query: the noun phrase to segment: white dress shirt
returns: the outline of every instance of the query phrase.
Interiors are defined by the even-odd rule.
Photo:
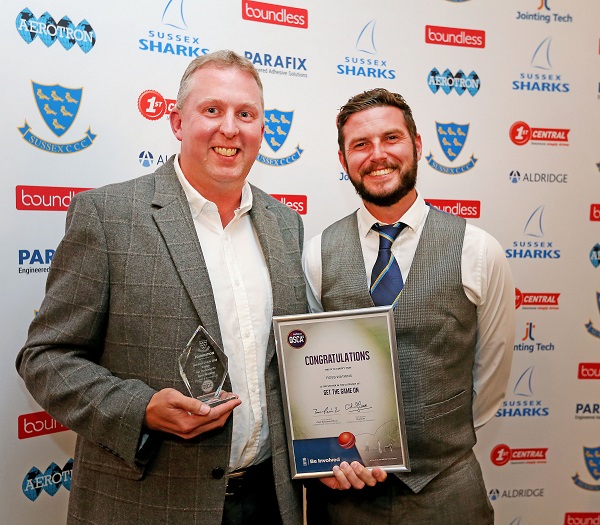
[[[243,401],[233,412],[233,433],[229,467],[233,470],[261,462],[271,456],[266,410],[265,369],[266,352],[272,319],[272,291],[267,265],[249,215],[252,204],[252,194],[248,182],[244,184],[240,206],[235,212],[234,218],[223,228],[217,206],[193,188],[182,173],[177,155],[174,165],[177,175],[186,195],[211,282],[225,354],[228,358],[228,372],[234,393]]]
[[[504,397],[509,377],[514,344],[515,316],[514,284],[508,262],[498,241],[480,228],[467,223],[461,258],[462,283],[467,297],[477,308],[477,343],[473,370],[474,392],[473,414],[475,429],[481,427],[494,416]],[[407,225],[394,242],[391,249],[398,263],[404,280],[407,279],[429,209],[419,194],[416,201],[400,220]],[[321,235],[317,235],[306,244],[303,256],[303,266],[307,281],[308,298],[311,311],[316,312],[324,311],[320,301],[322,281]],[[379,247],[379,234],[370,228],[377,221],[363,205],[359,208],[357,216],[360,241],[366,269],[365,286],[369,288],[371,272],[376,260]]]

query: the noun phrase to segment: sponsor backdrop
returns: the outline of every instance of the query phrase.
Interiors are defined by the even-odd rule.
[[[359,91],[380,86],[402,93],[412,107],[424,143],[418,183],[421,193],[434,205],[461,216],[496,235],[510,261],[518,290],[514,363],[506,399],[492,422],[479,432],[477,449],[499,525],[600,524],[600,136],[598,124],[600,100],[600,4],[592,0],[509,0],[502,2],[432,0],[384,2],[289,0],[290,6],[246,0],[148,0],[144,2],[86,2],[71,0],[3,0],[0,39],[5,56],[5,79],[0,86],[4,110],[1,135],[5,153],[2,186],[3,345],[0,370],[2,455],[0,461],[2,523],[64,523],[72,469],[74,434],[44,413],[28,394],[14,370],[14,360],[42,298],[49,264],[64,229],[65,211],[74,193],[151,172],[179,149],[167,123],[181,76],[191,57],[229,47],[253,60],[265,84],[266,137],[250,179],[304,216],[307,238],[357,207],[357,198],[338,162],[334,120],[338,107]]]

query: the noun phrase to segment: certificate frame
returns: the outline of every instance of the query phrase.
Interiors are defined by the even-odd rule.
[[[389,472],[410,471],[393,311],[391,306],[273,317],[275,341],[279,367],[291,470],[293,479],[333,476],[333,466],[356,460],[369,469],[377,467]]]

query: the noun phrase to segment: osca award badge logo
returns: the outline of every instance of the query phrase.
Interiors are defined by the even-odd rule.
[[[41,117],[48,128],[55,136],[59,138],[66,134],[73,124],[79,111],[83,94],[83,88],[73,88],[62,86],[58,84],[50,85],[44,85],[31,81],[34,98]],[[92,145],[96,137],[89,127],[84,136],[75,141],[66,143],[54,143],[41,138],[34,133],[32,128],[25,119],[24,125],[18,129],[22,135],[23,139],[38,149],[49,152],[62,154],[79,152]]]

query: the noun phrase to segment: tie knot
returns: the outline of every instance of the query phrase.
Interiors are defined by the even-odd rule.
[[[406,225],[400,222],[398,222],[392,225],[382,225],[375,223],[372,227],[379,235],[379,249],[390,249],[394,241],[402,230]]]

